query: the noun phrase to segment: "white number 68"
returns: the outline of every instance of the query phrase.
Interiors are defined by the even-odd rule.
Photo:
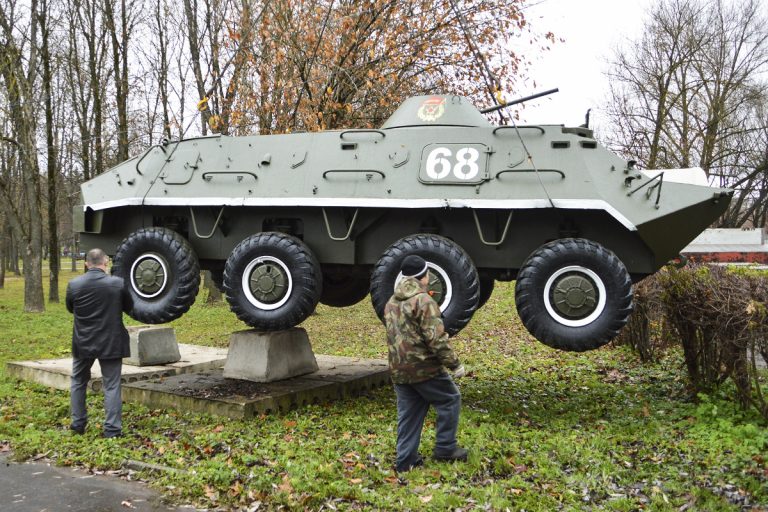
[[[456,162],[454,166],[449,159],[452,155],[451,149],[443,147],[439,147],[432,150],[429,154],[426,161],[426,173],[431,179],[438,180],[445,178],[453,171],[454,176],[459,179],[466,180],[472,179],[478,175],[479,171],[479,167],[477,162],[479,158],[479,152],[476,148],[466,147],[459,149],[456,153]]]

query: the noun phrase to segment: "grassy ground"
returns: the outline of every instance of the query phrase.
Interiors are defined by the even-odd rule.
[[[515,315],[512,285],[499,284],[490,301],[453,342],[471,374],[460,382],[464,400],[459,440],[472,451],[467,464],[439,464],[431,461],[399,480],[392,470],[395,440],[395,401],[391,388],[380,389],[369,396],[241,421],[124,404],[125,439],[100,439],[101,396],[90,397],[91,425],[85,437],[68,434],[68,394],[7,378],[5,361],[67,356],[72,321],[62,305],[49,305],[45,314],[22,313],[22,280],[10,277],[0,297],[0,450],[13,450],[17,458],[46,457],[65,465],[79,465],[96,470],[118,469],[126,458],[160,464],[180,470],[140,475],[173,500],[209,507],[233,507],[260,500],[266,508],[406,509],[575,510],[768,510],[768,430],[758,420],[721,397],[705,397],[697,404],[688,399],[684,369],[679,354],[671,353],[660,364],[642,366],[626,348],[605,348],[579,355],[550,350],[529,337]],[[304,324],[317,353],[385,357],[384,333],[367,300],[354,307],[337,310],[321,306]],[[180,342],[226,346],[229,332],[243,327],[225,305],[207,306],[201,297],[189,313],[173,324]],[[421,452],[429,454],[434,443],[433,416],[429,417]],[[62,288],[72,274],[63,272]]]

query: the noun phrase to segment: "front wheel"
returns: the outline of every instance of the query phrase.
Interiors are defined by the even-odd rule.
[[[559,349],[579,352],[597,348],[611,341],[627,322],[632,310],[632,286],[630,276],[623,264],[614,253],[597,243],[583,239],[559,239],[544,245],[532,253],[524,263],[518,274],[515,290],[517,309],[522,322],[531,334],[546,345]]]
[[[141,228],[130,235],[118,245],[113,264],[112,273],[117,276],[123,278],[133,298],[134,306],[130,316],[135,319],[148,324],[156,324],[168,322],[179,317],[188,310],[195,300],[200,285],[200,270],[197,258],[188,241],[176,232],[163,227]]]
[[[248,237],[235,247],[226,263],[224,271],[224,287],[227,300],[238,318],[256,330],[273,331],[291,328],[305,320],[315,309],[322,291],[322,278],[319,264],[309,248],[300,240],[287,234],[276,232],[263,232]]]

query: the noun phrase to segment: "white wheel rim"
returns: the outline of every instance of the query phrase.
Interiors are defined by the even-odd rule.
[[[277,309],[283,305],[289,300],[292,290],[292,277],[287,265],[277,258],[270,256],[260,256],[251,261],[246,267],[242,276],[241,285],[245,296],[250,303],[256,307],[263,310],[273,310]],[[288,282],[287,289],[283,297],[277,303],[265,303],[259,300],[253,295],[250,285],[250,277],[255,267],[264,263],[268,263],[277,264],[285,272]]]
[[[449,306],[452,298],[452,283],[448,276],[447,272],[441,267],[431,262],[427,262],[427,265],[430,270],[434,270],[440,277],[445,284],[445,291],[443,297],[443,301],[438,305],[442,314]],[[395,289],[403,278],[402,272],[399,272],[396,278],[394,285]]]
[[[145,299],[150,299],[160,295],[165,290],[168,283],[168,269],[165,260],[155,253],[146,253],[138,257],[131,266],[129,278],[132,288],[136,294]],[[134,273],[137,265],[147,260],[152,260],[156,262],[161,266],[164,275],[162,283],[157,291],[151,294],[148,294],[141,291],[137,285]]]
[[[588,325],[599,317],[605,309],[606,301],[606,291],[605,286],[601,278],[593,270],[580,266],[575,265],[562,268],[551,275],[546,282],[543,292],[543,298],[545,307],[550,316],[560,324],[571,327],[580,327]],[[597,289],[598,295],[598,301],[593,312],[584,318],[576,319],[570,319],[563,316],[555,310],[550,300],[550,291],[552,286],[557,279],[565,273],[580,273],[589,278],[593,283]]]

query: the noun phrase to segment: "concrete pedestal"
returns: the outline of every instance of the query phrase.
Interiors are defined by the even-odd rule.
[[[270,382],[289,378],[314,372],[319,369],[306,332],[303,328],[293,328],[285,331],[269,332],[261,332],[253,330],[238,331],[231,335],[228,356],[222,373],[225,378],[246,380],[256,382]]]
[[[182,357],[178,362],[165,365],[145,366],[123,365],[121,377],[123,384],[131,383],[151,379],[162,379],[184,373],[192,373],[216,370],[221,368],[226,362],[227,349],[194,345],[180,344],[178,347]],[[72,357],[67,358],[9,362],[5,364],[7,374],[18,379],[35,382],[57,389],[69,391],[70,387],[72,371]],[[91,369],[91,379],[88,385],[88,392],[99,392],[102,387],[102,379],[98,360]]]
[[[166,364],[178,362],[181,357],[174,329],[169,327],[141,326],[132,326],[127,327],[130,337],[130,347],[131,355],[123,360],[124,364],[138,366],[149,366]]]

